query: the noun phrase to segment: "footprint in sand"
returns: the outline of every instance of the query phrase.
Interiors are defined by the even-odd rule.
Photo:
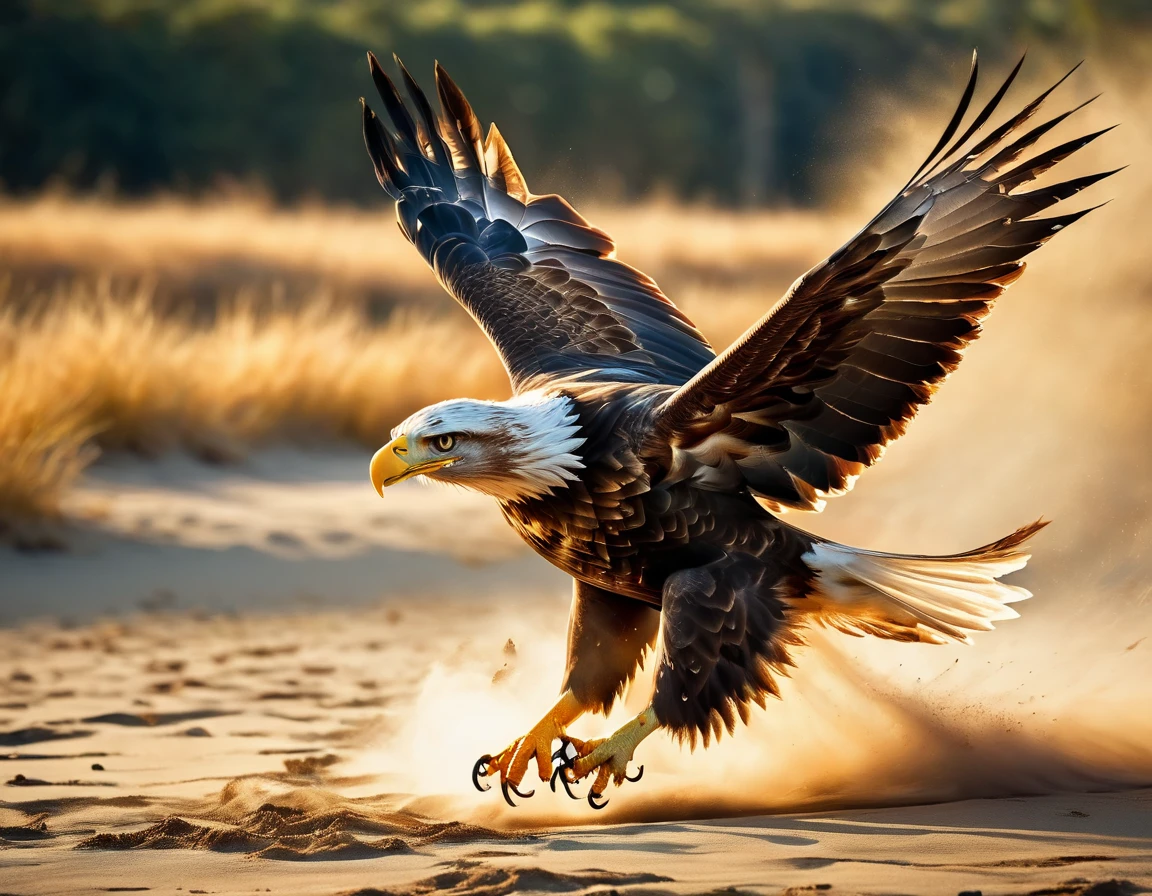
[[[268,533],[265,538],[266,543],[271,547],[283,550],[302,550],[304,547],[304,542],[294,534],[279,530],[275,530]]]

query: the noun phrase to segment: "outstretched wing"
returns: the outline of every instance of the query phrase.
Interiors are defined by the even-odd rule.
[[[689,479],[706,488],[749,488],[771,506],[819,511],[827,496],[845,493],[864,469],[874,463],[959,362],[963,348],[980,334],[980,322],[998,297],[1024,270],[1023,258],[1087,211],[1040,218],[1034,216],[1114,172],[1095,174],[1022,193],[1019,189],[1106,131],[1084,135],[1019,162],[1021,156],[1072,112],[1067,112],[1018,135],[1059,82],[989,133],[984,127],[1017,74],[1024,59],[955,141],[971,101],[979,68],[974,54],[969,81],[955,115],[932,153],[899,194],[852,240],[798,280],[770,312],[662,405],[655,421],[650,450],[667,464],[670,476]]]
[[[392,125],[388,129],[366,104],[363,111],[364,139],[381,185],[396,201],[400,228],[433,269],[443,286],[469,311],[495,345],[517,391],[528,388],[538,376],[579,374],[583,377],[681,385],[716,356],[706,340],[645,274],[615,259],[612,238],[592,226],[559,196],[530,193],[505,141],[493,124],[485,140],[480,123],[462,93],[437,63],[436,82],[440,108],[436,114],[414,80],[397,60],[410,100],[410,107],[370,53],[370,70]]]

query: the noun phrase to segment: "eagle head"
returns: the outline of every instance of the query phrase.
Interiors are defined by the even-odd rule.
[[[391,431],[392,440],[375,454],[370,465],[370,479],[381,497],[385,487],[416,476],[471,488],[509,502],[541,496],[578,478],[576,472],[585,466],[578,452],[584,443],[574,402],[566,396],[529,392],[503,402],[457,399],[441,402],[418,411]]]

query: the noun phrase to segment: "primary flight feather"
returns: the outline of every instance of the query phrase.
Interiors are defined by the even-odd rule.
[[[370,70],[390,123],[363,105],[364,139],[379,182],[394,200],[401,230],[492,341],[508,372],[515,396],[504,403],[457,399],[427,407],[400,424],[370,463],[376,490],[419,474],[491,494],[522,539],[575,580],[566,666],[558,701],[528,734],[475,764],[473,782],[497,774],[509,804],[533,761],[553,789],[592,777],[587,800],[598,809],[609,782],[622,782],[639,741],[659,728],[705,746],[772,695],[805,626],[814,624],[900,641],[962,641],[1017,613],[1008,605],[1030,594],[997,580],[1027,563],[1026,540],[1044,524],[1034,523],[982,548],[942,558],[880,553],[828,542],[781,521],[773,510],[818,510],[879,458],[958,363],[995,299],[1024,271],[1023,258],[1087,211],[1037,216],[1114,172],[1094,174],[1030,190],[1028,184],[1105,131],[1086,134],[1030,156],[1035,144],[1072,112],[1028,126],[1055,85],[994,128],[987,126],[1020,69],[1020,63],[965,127],[977,80],[976,55],[962,100],[937,145],[905,186],[854,238],[803,276],[738,340],[719,355],[649,277],[615,258],[615,244],[557,195],[533,195],[495,124],[486,135],[462,92],[437,64],[438,112],[397,59],[408,100],[369,53]],[[652,647],[656,681],[646,709],[608,739],[582,742],[565,733],[583,712],[608,712]]]

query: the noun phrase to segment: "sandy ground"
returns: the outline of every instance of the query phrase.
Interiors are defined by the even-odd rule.
[[[777,814],[690,821],[706,799],[737,796],[741,779],[757,779],[745,762],[766,759],[747,752],[681,754],[667,743],[645,757],[649,770],[641,783],[612,795],[608,826],[589,827],[591,810],[542,789],[517,811],[469,789],[469,760],[533,709],[518,697],[538,694],[537,655],[557,647],[564,605],[558,600],[499,610],[449,603],[433,614],[413,603],[361,611],[232,618],[153,614],[68,629],[31,623],[0,635],[3,674],[0,742],[7,752],[0,773],[7,785],[0,807],[0,878],[3,892],[26,894],[114,891],[241,893],[451,892],[455,893],[568,892],[704,893],[731,886],[742,892],[773,893],[789,888],[876,893],[1079,892],[1080,882],[1118,879],[1152,887],[1152,790],[970,800],[940,805]],[[828,782],[800,764],[788,789],[760,792],[763,802],[824,803]],[[494,636],[500,628],[516,635],[542,625],[546,643],[514,649]],[[771,743],[780,733],[762,724],[740,735]],[[879,786],[870,800],[889,801],[888,787]],[[869,774],[861,756],[848,759],[860,774]],[[796,743],[776,744],[797,762]],[[826,752],[831,744],[818,736],[809,746]]]
[[[17,894],[127,891],[228,893],[803,892],[922,893],[1133,893],[1152,886],[1152,789],[1152,717],[1147,587],[1132,576],[1087,586],[1061,551],[1034,565],[1026,582],[1044,597],[1024,605],[1025,617],[965,648],[889,645],[817,632],[778,704],[709,751],[688,752],[657,736],[641,747],[644,780],[616,791],[602,814],[536,784],[536,795],[515,809],[470,787],[471,762],[525,730],[549,703],[559,674],[568,596],[564,579],[518,546],[486,501],[437,487],[401,486],[383,503],[364,485],[360,455],[275,452],[228,470],[177,460],[156,465],[104,464],[71,500],[83,525],[69,554],[2,555],[0,671],[0,892]],[[582,719],[575,734],[605,733],[643,700],[643,680],[611,720]],[[1074,609],[1087,587],[1106,588],[1108,611],[1089,625]],[[853,526],[849,515],[828,518],[829,528]]]
[[[470,594],[525,593],[544,587],[563,587],[563,578],[545,564],[527,563],[527,551],[503,522],[494,504],[468,492],[412,484],[382,503],[366,482],[366,452],[271,450],[232,467],[210,467],[176,455],[155,464],[123,459],[101,462],[67,500],[66,511],[81,523],[68,535],[70,550],[60,553],[0,554],[0,625],[43,614],[77,621],[139,609],[274,610],[294,607],[368,604],[390,597],[451,591],[466,581]]]

